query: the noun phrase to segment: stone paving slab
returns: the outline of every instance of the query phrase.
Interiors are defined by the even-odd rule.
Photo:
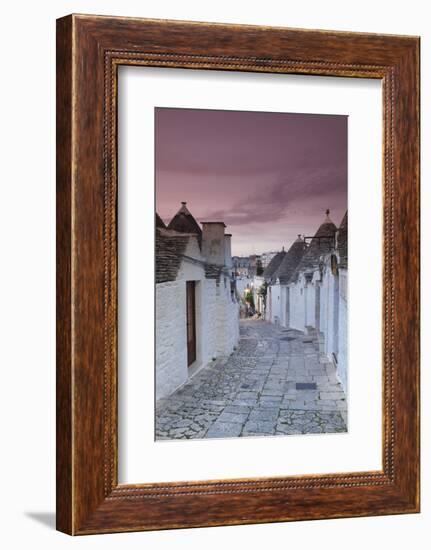
[[[281,329],[265,321],[241,320],[240,325],[240,341],[237,349],[232,355],[218,359],[202,369],[170,397],[159,400],[156,407],[156,440],[219,438],[332,433],[347,432],[347,402],[341,385],[337,379],[334,366],[318,352],[313,335],[290,329]],[[295,387],[297,383],[316,383],[316,390],[300,390]]]

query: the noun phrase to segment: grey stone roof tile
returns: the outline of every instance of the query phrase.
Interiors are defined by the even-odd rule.
[[[284,258],[286,254],[286,253],[283,248],[283,250],[279,252],[273,257],[268,265],[265,269],[263,273],[263,276],[266,281],[271,281],[274,274],[279,267]]]
[[[313,270],[318,268],[321,257],[333,251],[335,234],[337,229],[334,223],[327,217],[321,225],[312,239],[302,258],[291,277],[290,282],[296,281],[302,272]]]
[[[155,219],[155,223],[157,228],[160,228],[165,229],[166,227],[165,223],[163,221],[156,211]]]
[[[176,280],[181,264],[182,256],[186,250],[188,239],[191,237],[187,235],[179,235],[169,234],[161,229],[156,229],[156,248],[155,253],[156,259],[155,264],[155,278],[157,284]]]
[[[285,255],[280,264],[277,270],[273,273],[272,280],[275,282],[278,278],[281,284],[287,284],[292,276],[294,272],[302,258],[306,250],[306,246],[304,241],[302,239],[298,238],[291,246]]]
[[[202,232],[201,228],[186,206],[186,202],[183,202],[181,207],[174,217],[172,219],[168,225],[168,229],[176,231],[182,233],[193,233],[197,235],[200,244],[202,237]]]
[[[340,256],[339,267],[347,269],[348,265],[348,215],[347,210],[344,216],[339,228],[337,238],[338,251]]]

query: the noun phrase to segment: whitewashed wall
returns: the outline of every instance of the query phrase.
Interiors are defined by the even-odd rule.
[[[169,395],[188,380],[187,351],[186,314],[186,280],[192,280],[197,281],[196,290],[196,303],[197,361],[199,361],[205,348],[205,334],[203,327],[202,307],[198,307],[207,301],[205,294],[208,290],[205,284],[205,273],[202,265],[184,260],[181,265],[176,281],[158,284],[156,286],[156,399]],[[196,239],[189,239],[184,255],[201,260],[200,250]]]
[[[304,328],[309,326],[314,328],[316,324],[315,305],[315,296],[316,290],[314,282],[304,283],[305,310],[305,315]]]
[[[305,302],[303,282],[302,276],[297,282],[297,283],[289,285],[290,291],[290,327],[300,331],[304,331],[305,323]]]
[[[222,276],[218,286],[216,288],[216,333],[215,352],[216,356],[223,355],[227,355],[231,353],[238,342],[239,336],[239,304],[232,301],[230,291],[230,281],[227,276]]]
[[[327,281],[327,323],[325,335],[325,351],[329,359],[332,359],[332,353],[337,351],[334,340],[335,333],[334,332],[334,320],[335,302],[336,298],[334,294],[335,284],[335,278],[331,273],[329,267],[326,267],[325,272],[325,277]]]
[[[348,320],[347,291],[347,270],[341,269],[338,278],[338,293],[336,290],[336,278],[332,273],[328,262],[324,270],[322,281],[320,299],[320,330],[324,336],[324,352],[328,359],[333,361],[333,352],[337,357],[337,375],[345,390],[347,390],[348,353],[347,346]],[[336,328],[335,308],[338,307],[338,322]],[[338,337],[336,332],[338,329]]]
[[[339,347],[337,372],[344,389],[347,393],[347,380],[348,358],[348,310],[347,293],[348,277],[347,270],[340,269],[340,283],[339,287],[340,291],[339,300]]]
[[[272,303],[272,287],[270,284],[267,288],[266,301],[265,315],[265,319],[266,321],[270,321],[271,317]]]
[[[267,301],[270,297],[271,304],[269,310],[267,307],[267,320],[273,323],[280,322],[281,309],[280,286],[279,284],[273,284],[275,285],[270,285],[271,291],[267,296]]]
[[[229,277],[223,275],[218,285],[216,279],[206,279],[204,268],[201,264],[185,259],[181,265],[176,281],[156,285],[156,399],[168,396],[188,380],[189,372],[187,361],[186,306],[186,281],[196,281],[196,367],[204,366],[218,356],[230,354],[238,343],[239,335],[239,304],[231,300]],[[184,254],[197,260],[202,260],[199,247],[195,239],[190,239]]]
[[[320,292],[320,332],[324,334],[325,340],[328,330],[328,314],[329,292],[329,279],[327,274],[324,270],[322,277]],[[326,344],[324,350],[326,354]]]
[[[167,396],[187,380],[187,357],[186,334],[186,293],[184,281],[173,281],[156,285],[156,387],[156,399]]]
[[[286,327],[288,327],[287,303],[288,286],[284,285],[280,285],[280,296],[279,317],[281,326]]]
[[[196,304],[197,316],[197,364],[204,365],[211,361],[215,355],[216,341],[216,317],[215,313],[217,305],[216,285],[216,281],[211,279],[203,279],[201,283],[202,291]],[[200,321],[198,317],[200,315]]]

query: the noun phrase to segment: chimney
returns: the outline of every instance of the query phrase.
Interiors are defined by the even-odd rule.
[[[225,226],[224,222],[202,222],[202,253],[208,263],[221,266],[225,265],[225,236],[224,234]]]
[[[231,268],[232,268],[233,264],[232,265],[231,246],[231,239],[232,235],[230,234],[225,234],[224,238],[225,240],[225,258],[224,263],[226,267]]]

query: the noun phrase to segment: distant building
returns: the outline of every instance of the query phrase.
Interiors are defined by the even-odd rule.
[[[232,263],[230,255],[231,245],[231,234],[225,234],[225,224],[221,222],[204,222],[201,228],[187,208],[185,201],[167,227],[156,214],[156,398],[167,397],[186,382],[189,377],[216,357],[231,353],[239,338],[239,305],[236,301],[231,279]]]
[[[232,260],[234,272],[236,277],[249,277],[250,261],[250,257],[248,256],[244,257],[240,256],[232,256]]]

